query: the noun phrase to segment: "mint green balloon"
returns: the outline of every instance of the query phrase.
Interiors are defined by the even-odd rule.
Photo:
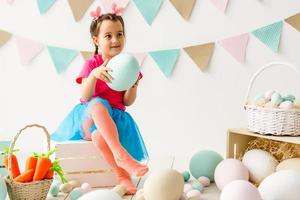
[[[190,171],[193,177],[195,177],[197,180],[200,176],[204,176],[208,178],[213,182],[214,180],[214,174],[216,166],[223,160],[223,157],[221,155],[214,151],[208,150],[202,150],[204,151],[200,151],[193,155],[190,161],[189,166]]]
[[[138,78],[140,66],[137,60],[134,56],[127,54],[120,54],[115,56],[107,63],[107,67],[112,69],[114,71],[110,72],[110,73],[113,78],[112,83],[108,83],[108,86],[112,89],[118,91],[123,91],[127,90],[134,85]]]
[[[0,174],[0,200],[2,200],[6,199],[7,194],[7,190],[6,183],[5,183],[3,178]]]

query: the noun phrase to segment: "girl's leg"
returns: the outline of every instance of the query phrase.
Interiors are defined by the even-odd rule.
[[[114,171],[116,173],[118,184],[125,186],[127,189],[127,193],[125,194],[131,195],[135,194],[137,190],[136,186],[134,184],[131,179],[130,175],[127,172],[127,171],[122,168],[118,167],[118,166],[115,161],[114,157],[109,147],[106,143],[104,139],[98,131],[94,131],[92,135],[92,141],[95,146],[101,151],[103,156],[108,163]]]
[[[97,129],[102,136],[112,152],[112,153],[117,164],[119,166],[123,168],[127,171],[137,176],[143,176],[144,174],[148,172],[148,167],[145,165],[143,165],[138,162],[131,157],[128,153],[122,146],[119,141],[119,138],[117,128],[109,113],[107,109],[103,104],[99,103],[95,103],[90,109],[90,114],[97,128]]]

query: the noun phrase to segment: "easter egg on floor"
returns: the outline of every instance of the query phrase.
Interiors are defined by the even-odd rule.
[[[109,72],[110,74],[113,78],[112,82],[107,84],[111,89],[118,91],[123,91],[127,90],[134,85],[138,78],[140,66],[137,60],[134,56],[127,54],[119,54],[110,59],[108,63],[107,62],[107,67],[112,69],[112,72]]]
[[[96,191],[89,192],[81,196],[78,200],[109,200],[122,200],[122,199],[119,195],[114,192],[110,190],[94,190]]]
[[[214,151],[208,150],[202,150],[204,151],[200,151],[193,155],[190,161],[189,166],[191,174],[197,179],[202,176],[208,177],[211,180],[209,181],[214,181],[214,172],[216,167],[223,159],[223,157],[221,155]]]
[[[300,173],[299,171],[291,170],[282,170],[272,174],[264,179],[259,186],[258,189],[262,197],[262,199],[270,200],[272,199],[277,200],[299,200],[300,177]]]
[[[184,180],[182,174],[173,169],[165,169],[153,173],[149,175],[145,182],[143,191],[145,199],[150,200],[171,200],[180,199],[181,196],[183,192],[184,186]]]

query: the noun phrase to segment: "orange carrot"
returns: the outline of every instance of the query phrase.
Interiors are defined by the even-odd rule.
[[[11,156],[11,169],[13,177],[14,178],[20,175],[20,171],[17,157],[13,154]],[[8,157],[9,149],[8,147],[4,147],[4,152],[1,152],[2,155],[5,155],[3,159],[4,166],[5,166],[7,170],[8,168]],[[14,150],[14,152],[16,151],[18,150]]]
[[[33,180],[34,170],[32,169],[30,169],[26,171],[21,174],[15,178],[14,179],[15,182],[25,183],[27,182],[31,182]]]
[[[26,171],[30,169],[33,169],[35,171],[38,159],[38,155],[35,153],[34,152],[33,156],[28,157],[26,161],[25,170]]]
[[[44,179],[49,169],[51,168],[52,164],[51,160],[49,159],[50,155],[54,153],[57,150],[55,149],[50,151],[45,154],[40,155],[38,158],[36,167],[33,178],[33,181],[39,181]]]
[[[54,172],[51,167],[47,172],[44,178],[45,179],[52,179],[54,174]]]
[[[33,181],[38,181],[43,180],[46,175],[52,164],[50,159],[48,158],[43,157],[39,157],[37,162],[36,169],[34,173]]]

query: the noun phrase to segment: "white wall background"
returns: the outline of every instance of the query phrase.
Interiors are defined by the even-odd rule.
[[[251,34],[245,64],[240,64],[231,57],[224,49],[217,44],[207,72],[201,72],[189,57],[182,50],[172,77],[168,79],[164,76],[151,58],[147,57],[142,69],[144,76],[143,80],[140,84],[138,99],[128,110],[135,118],[140,127],[151,155],[159,153],[190,156],[195,152],[202,149],[212,149],[224,155],[226,146],[226,132],[229,127],[246,127],[246,120],[243,108],[244,98],[250,78],[257,69],[264,64],[273,61],[287,61],[300,67],[300,33],[284,22],[279,54],[274,53]],[[147,24],[133,3],[130,4],[124,15],[126,26],[127,42],[125,51],[136,52],[185,47],[219,40],[246,32],[250,32],[261,27],[286,18],[300,12],[300,1],[288,0],[284,1],[270,0],[230,0],[226,14],[220,12],[207,0],[196,1],[194,8],[189,21],[185,21],[177,12],[170,2],[165,0],[151,27]],[[45,125],[51,133],[66,115],[79,100],[79,88],[74,81],[85,60],[78,55],[66,72],[61,75],[57,74],[47,50],[43,50],[29,65],[21,66],[19,59],[18,52],[14,38],[0,48],[0,138],[12,138],[20,128],[31,123],[39,123]],[[80,50],[86,50],[93,51],[93,46],[90,40],[88,27],[91,20],[88,11],[80,22],[75,22],[67,1],[63,0],[57,1],[46,14],[40,15],[35,0],[17,0],[11,5],[7,4],[2,0],[0,4],[0,28],[16,35],[35,40],[44,44]],[[257,82],[253,90],[254,95],[271,88],[283,93],[293,93],[300,99],[299,88],[299,75],[286,68],[267,70]],[[39,138],[35,136],[25,136],[23,142],[31,145],[39,143]],[[94,9],[101,1],[96,0],[89,10]]]

